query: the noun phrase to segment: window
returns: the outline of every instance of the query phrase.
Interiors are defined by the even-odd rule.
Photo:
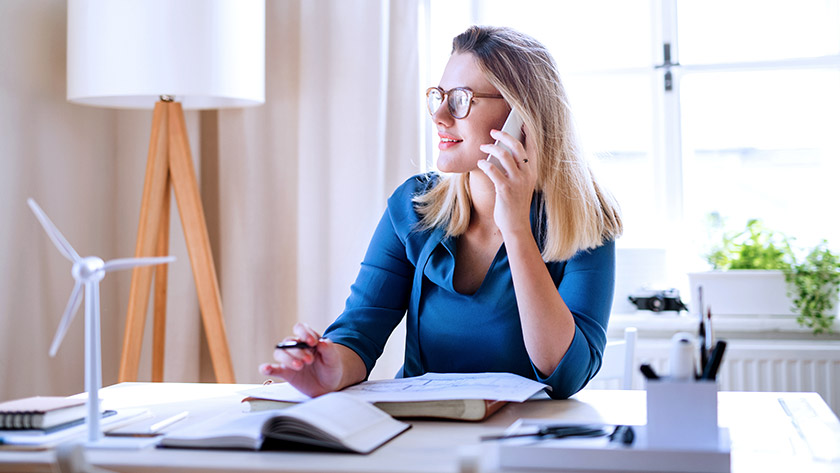
[[[733,230],[742,228],[748,218],[761,218],[769,227],[796,238],[795,242],[810,246],[826,238],[833,248],[840,248],[839,182],[840,178],[840,0],[716,0],[712,1],[640,0],[603,0],[596,2],[540,0],[478,0],[459,2],[429,0],[425,2],[430,60],[424,82],[436,83],[450,50],[451,38],[471,24],[507,25],[530,34],[548,46],[557,61],[585,144],[597,160],[596,170],[621,203],[626,223],[625,235],[618,242],[619,248],[657,248],[667,251],[665,272],[668,286],[687,289],[686,272],[708,269],[702,256],[710,245],[707,215],[717,211]]]

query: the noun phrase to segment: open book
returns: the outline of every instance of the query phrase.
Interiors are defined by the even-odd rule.
[[[376,402],[372,404],[394,418],[430,418],[471,421],[479,421],[484,420],[504,406],[509,401],[500,401],[477,399],[455,399],[451,400],[419,401],[391,402]],[[248,404],[247,411],[254,412],[276,409],[280,409],[296,405],[298,402],[272,400],[249,396],[241,402]]]
[[[544,384],[511,373],[462,373],[452,374],[428,373],[418,377],[368,381],[346,388],[342,392],[367,401],[394,417],[405,418],[430,418],[475,421],[484,420],[509,402],[521,402],[546,388]],[[265,386],[242,392],[247,396],[243,401],[250,411],[284,408],[309,399],[289,384],[284,383]]]
[[[166,447],[199,448],[221,448],[258,450],[270,443],[276,445],[297,444],[358,453],[369,453],[407,429],[411,426],[398,421],[369,403],[355,397],[339,392],[324,395],[281,411],[267,411],[255,413],[222,414],[199,423],[176,430],[164,437],[159,445]]]

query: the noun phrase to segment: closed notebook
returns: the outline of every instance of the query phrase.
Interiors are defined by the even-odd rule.
[[[47,396],[38,396],[9,401],[0,403],[0,429],[7,430],[34,429],[48,429],[55,426],[72,422],[85,417],[86,413],[85,399]]]
[[[165,447],[196,448],[220,448],[258,450],[264,448],[295,448],[296,445],[359,453],[369,453],[409,428],[408,424],[396,420],[367,402],[344,393],[337,392],[324,395],[283,410],[252,413],[224,413],[202,422],[178,429],[165,436],[159,445]]]

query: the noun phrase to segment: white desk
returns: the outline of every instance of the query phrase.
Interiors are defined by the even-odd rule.
[[[587,390],[566,401],[535,401],[507,406],[483,423],[416,421],[411,429],[368,456],[338,453],[256,452],[163,449],[123,450],[90,450],[87,458],[93,464],[113,471],[128,472],[164,471],[170,472],[246,471],[355,472],[427,472],[442,473],[459,471],[459,452],[479,452],[483,471],[494,471],[492,462],[483,455],[488,446],[479,442],[479,436],[500,433],[519,417],[555,418],[573,422],[600,422],[620,424],[645,424],[645,391],[605,391]],[[783,398],[789,401],[804,400],[827,426],[827,440],[840,439],[840,423],[820,397],[813,393],[757,393],[723,392],[719,395],[719,424],[730,428],[732,442],[732,472],[840,471],[840,462],[814,462],[803,441],[791,437],[797,435],[778,400]],[[254,385],[154,383],[124,383],[103,389],[101,394],[107,408],[148,406],[151,410],[182,408],[190,411],[190,417],[181,423],[193,422],[210,412],[219,412],[225,409],[238,410],[242,396],[238,392]],[[55,472],[53,452],[0,451],[0,472]]]

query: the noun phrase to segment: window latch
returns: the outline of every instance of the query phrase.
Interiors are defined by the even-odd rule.
[[[679,62],[672,62],[671,57],[671,43],[663,43],[663,63],[655,66],[656,69],[662,69],[665,71],[664,78],[664,85],[665,91],[673,91],[673,76],[670,68],[680,66]]]

